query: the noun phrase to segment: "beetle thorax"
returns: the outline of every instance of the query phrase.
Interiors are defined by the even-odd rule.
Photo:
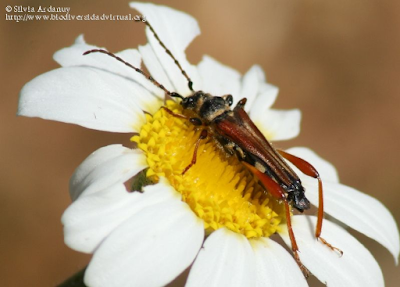
[[[223,97],[213,96],[211,94],[205,93],[201,91],[197,91],[192,95],[183,99],[181,103],[184,109],[190,110],[196,113],[204,122],[209,123],[219,116],[230,110],[230,106],[232,103],[232,96],[228,95]]]

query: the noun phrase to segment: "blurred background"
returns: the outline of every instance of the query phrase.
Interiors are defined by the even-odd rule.
[[[174,1],[154,1],[189,13],[198,20],[202,33],[187,50],[188,60],[197,64],[205,53],[244,73],[254,64],[258,64],[264,69],[268,81],[281,89],[275,108],[283,109],[299,108],[303,112],[301,136],[292,141],[276,143],[278,147],[308,146],[337,167],[342,182],[377,198],[389,208],[399,224],[400,218],[399,146],[400,139],[400,2],[384,0],[290,1],[271,0],[267,1],[189,1],[178,0]],[[94,14],[135,15],[136,11],[130,9],[127,1],[104,1],[53,0],[29,1],[3,0],[2,10],[0,51],[2,88],[0,110],[0,248],[0,277],[2,286],[55,286],[88,264],[90,256],[75,252],[64,245],[60,217],[70,202],[68,191],[69,179],[75,168],[92,152],[100,147],[114,143],[128,143],[130,136],[95,131],[67,124],[28,118],[16,117],[18,94],[24,84],[40,74],[59,67],[51,58],[54,52],[73,43],[77,36],[83,32],[86,42],[110,49],[114,52],[145,43],[144,27],[127,21],[46,21],[15,22],[5,20],[6,5],[70,7],[70,14]],[[398,286],[400,273],[388,251],[373,241],[359,234],[355,234],[371,251],[382,268],[387,286]],[[310,279],[310,286],[322,286],[316,280]],[[177,281],[174,286],[182,286],[182,281]]]

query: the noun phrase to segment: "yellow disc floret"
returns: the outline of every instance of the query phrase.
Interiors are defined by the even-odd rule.
[[[187,120],[170,115],[163,108],[153,115],[146,115],[147,123],[143,125],[139,135],[133,136],[131,140],[137,143],[138,147],[146,153],[148,166],[147,175],[153,182],[157,182],[159,177],[166,177],[174,188],[182,195],[182,200],[187,203],[196,215],[204,221],[206,232],[211,232],[225,226],[232,231],[243,234],[248,238],[267,237],[280,230],[279,225],[285,219],[284,206],[268,195],[263,187],[258,182],[257,178],[242,165],[236,156],[231,156],[224,151],[212,136],[200,142],[197,155],[197,162],[182,176],[183,171],[190,163],[192,159],[196,142],[200,135],[201,131],[205,127],[196,127]],[[176,113],[181,114],[182,110],[181,105],[169,100],[165,106]]]

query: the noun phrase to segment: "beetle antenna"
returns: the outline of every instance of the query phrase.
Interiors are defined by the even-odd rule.
[[[169,94],[169,96],[179,98],[182,100],[185,98],[179,94],[175,92],[171,92],[173,93]]]
[[[161,89],[170,96],[173,97],[178,97],[183,99],[184,98],[175,92],[171,92],[168,90],[161,84],[152,77],[144,72],[140,69],[123,60],[123,59],[108,51],[103,49],[93,49],[87,51],[83,53],[83,55],[87,55],[93,53],[102,53],[114,58],[139,73],[146,77],[149,80],[156,86]]]
[[[190,78],[187,74],[186,72],[181,66],[179,62],[173,55],[171,52],[165,45],[161,40],[158,35],[155,31],[152,26],[148,21],[148,20],[143,17],[140,17],[140,19],[136,21],[140,21],[146,24],[149,28],[159,43],[164,49],[167,54],[174,60],[174,62],[180,70],[185,78],[186,78],[188,82],[188,86],[191,91],[194,92],[193,87],[193,83]]]

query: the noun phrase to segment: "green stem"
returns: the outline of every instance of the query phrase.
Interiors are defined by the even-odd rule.
[[[59,287],[87,287],[83,282],[85,270],[86,270],[87,266],[86,267],[79,271],[75,274],[69,278],[67,279],[62,283],[56,286]]]

